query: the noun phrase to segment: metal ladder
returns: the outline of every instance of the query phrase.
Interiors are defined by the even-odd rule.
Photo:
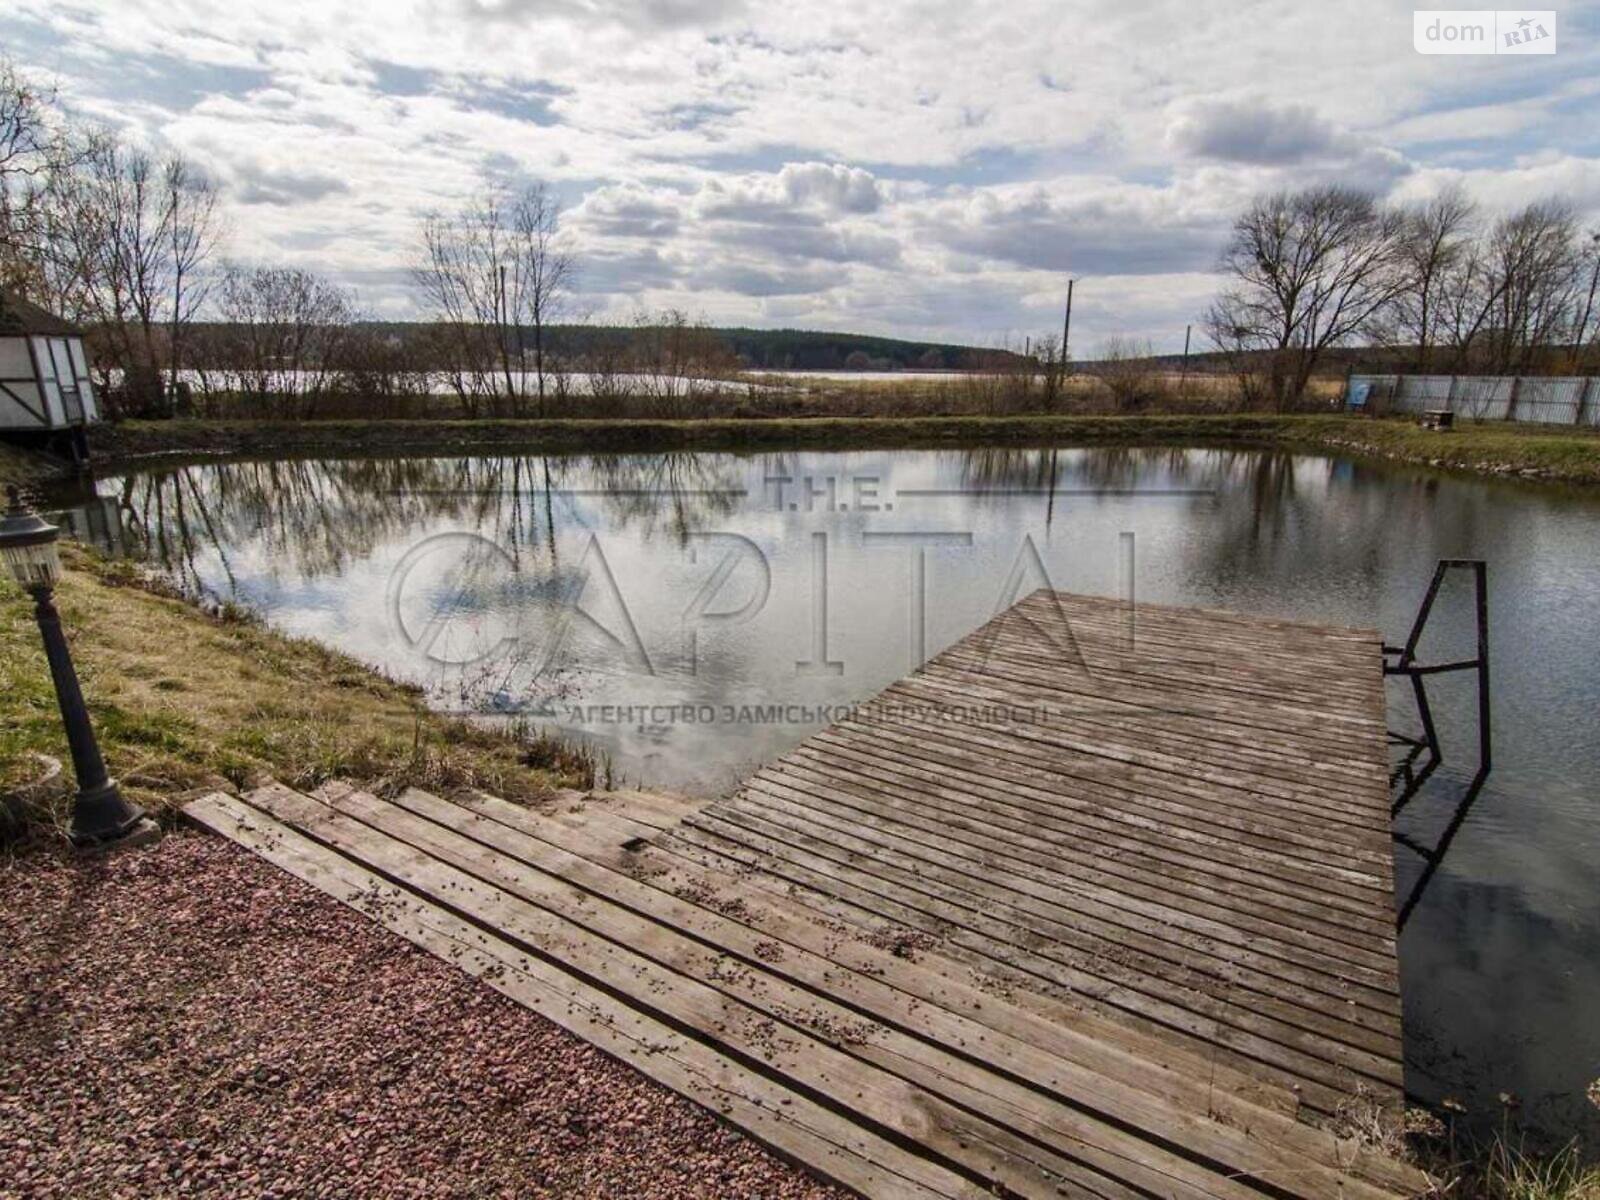
[[[1479,738],[1479,767],[1462,795],[1451,818],[1436,844],[1430,849],[1404,833],[1394,832],[1394,840],[1420,857],[1425,867],[1397,913],[1397,928],[1403,928],[1443,860],[1453,840],[1481,792],[1492,765],[1492,741],[1487,600],[1487,566],[1483,560],[1440,559],[1404,646],[1383,645],[1385,676],[1405,676],[1410,682],[1424,736],[1417,738],[1390,730],[1390,743],[1410,747],[1391,777],[1391,787],[1400,789],[1391,806],[1391,816],[1397,816],[1444,760],[1425,684],[1429,676],[1462,671],[1476,671]],[[1450,570],[1469,570],[1473,574],[1477,644],[1475,658],[1434,664],[1417,663],[1416,652],[1442,585]],[[1426,751],[1428,760],[1419,767],[1416,760]]]

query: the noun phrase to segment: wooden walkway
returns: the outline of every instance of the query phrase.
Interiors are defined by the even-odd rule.
[[[869,1196],[1378,1197],[1418,1193],[1421,1174],[1335,1133],[1343,1109],[1399,1102],[1400,1060],[1380,647],[1376,634],[1141,605],[1133,628],[1117,602],[1038,592],[750,779],[733,799],[710,805],[645,793],[571,794],[541,813],[476,794],[445,800],[414,790],[386,800],[335,784],[306,796],[280,786],[193,802],[190,815],[382,922],[824,1175]]]

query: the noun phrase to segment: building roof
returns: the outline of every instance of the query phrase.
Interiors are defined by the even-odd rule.
[[[79,334],[79,330],[71,323],[42,307],[27,300],[13,292],[0,289],[0,336],[13,336],[25,334],[42,334],[59,336]]]

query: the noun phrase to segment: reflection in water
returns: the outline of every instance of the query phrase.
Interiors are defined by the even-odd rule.
[[[100,492],[96,507],[103,513],[87,532],[96,543],[153,561],[198,593],[236,600],[238,588],[227,554],[249,542],[271,570],[311,578],[336,575],[389,540],[442,520],[474,529],[518,559],[530,552],[554,552],[558,509],[569,497],[564,485],[572,472],[584,472],[584,495],[601,499],[619,527],[637,526],[647,538],[664,529],[679,539],[739,502],[737,487],[705,456],[683,454],[595,459],[521,456],[390,460],[287,460],[210,464],[128,475]],[[198,569],[200,554],[215,555],[223,572],[220,580]],[[115,505],[115,521],[104,513],[107,503]]]
[[[714,793],[983,622],[1018,592],[1042,585],[1115,596],[1123,533],[1135,535],[1139,598],[1403,632],[1438,558],[1488,559],[1494,639],[1496,760],[1493,781],[1466,779],[1457,765],[1472,762],[1476,702],[1471,681],[1445,676],[1428,685],[1446,762],[1419,779],[1397,817],[1397,859],[1409,1089],[1428,1099],[1454,1094],[1475,1111],[1496,1114],[1499,1090],[1520,1094],[1525,1118],[1555,1133],[1579,1132],[1583,1088],[1600,1073],[1600,1025],[1586,1016],[1600,992],[1600,906],[1595,903],[1600,821],[1594,802],[1600,755],[1593,715],[1600,702],[1600,500],[1586,494],[1245,450],[987,449],[969,451],[446,458],[215,463],[122,476],[68,516],[84,537],[155,562],[197,594],[254,608],[280,629],[318,639],[428,688],[435,704],[487,714],[518,714],[596,744],[631,779]],[[1418,653],[1432,663],[1472,656],[1471,593],[1448,580]],[[1391,688],[1391,728],[1415,721],[1409,691]]]
[[[1450,819],[1431,846],[1425,845],[1408,832],[1398,831],[1394,834],[1396,842],[1413,852],[1425,864],[1422,872],[1397,907],[1396,927],[1403,930],[1445,858],[1451,845],[1485,786],[1490,773],[1488,768],[1481,768],[1471,779],[1463,790]],[[1404,768],[1405,785],[1392,806],[1395,816],[1419,793],[1441,763],[1440,759],[1430,758],[1423,768],[1413,774],[1409,761]],[[1412,747],[1412,754],[1421,753],[1418,748]]]

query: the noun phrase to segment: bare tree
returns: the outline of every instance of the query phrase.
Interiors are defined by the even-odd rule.
[[[319,402],[335,378],[334,369],[341,364],[341,351],[355,314],[350,294],[312,273],[298,268],[231,266],[225,270],[218,296],[218,313],[225,324],[219,353],[225,384],[276,417],[315,418]]]
[[[42,259],[46,249],[44,198],[52,176],[71,166],[78,152],[58,110],[54,90],[39,83],[17,69],[10,60],[0,56],[0,285],[36,296],[43,288]]]
[[[632,363],[639,393],[651,416],[672,418],[694,415],[706,397],[716,392],[720,381],[738,370],[735,356],[706,324],[677,309],[665,309],[657,313],[637,312],[634,317],[631,343]]]
[[[211,289],[203,269],[217,241],[217,191],[214,183],[194,169],[185,159],[173,156],[163,166],[163,187],[171,281],[169,323],[169,394],[178,394],[186,331]]]
[[[1042,407],[1047,411],[1054,411],[1063,395],[1066,370],[1066,364],[1061,354],[1061,343],[1057,334],[1050,332],[1035,338],[1030,348],[1030,359],[1039,364],[1042,388]],[[1030,361],[1030,378],[1032,371],[1032,366]]]
[[[328,365],[337,371],[331,387],[359,403],[371,414],[393,416],[424,415],[430,374],[428,366],[432,356],[424,339],[399,335],[379,328],[357,312],[353,321],[328,357]]]
[[[1448,188],[1429,200],[1404,211],[1398,249],[1398,266],[1404,277],[1395,297],[1392,314],[1397,339],[1417,347],[1417,365],[1426,371],[1433,347],[1440,341],[1445,321],[1445,294],[1460,266],[1472,253],[1476,219],[1476,206],[1459,188]]]
[[[1266,386],[1251,385],[1277,408],[1297,404],[1327,349],[1361,335],[1399,292],[1405,277],[1399,267],[1401,215],[1381,207],[1370,194],[1342,187],[1328,186],[1260,198],[1237,220],[1219,266],[1231,282],[1206,314],[1207,332],[1217,346],[1247,364],[1266,359]]]
[[[1553,199],[1534,203],[1496,223],[1488,239],[1486,251],[1492,307],[1488,339],[1489,365],[1493,371],[1507,373],[1527,369],[1534,361],[1539,350],[1557,345],[1570,336],[1579,289],[1578,223],[1570,203]]]
[[[477,418],[485,399],[494,396],[488,373],[492,365],[489,324],[497,312],[494,303],[486,303],[478,284],[481,271],[463,233],[459,232],[454,221],[434,213],[423,221],[421,255],[411,274],[423,295],[425,308],[438,324],[437,336],[429,337],[434,357],[459,398],[464,417]]]
[[[0,284],[18,288],[66,316],[93,326],[94,356],[112,413],[164,413],[179,386],[186,334],[206,293],[205,263],[218,237],[216,188],[184,158],[174,154],[161,161],[105,131],[68,122],[56,103],[55,94],[0,59]]]
[[[1470,369],[1483,332],[1498,299],[1497,283],[1488,263],[1482,238],[1467,245],[1463,254],[1446,268],[1441,283],[1437,308],[1439,316],[1436,345],[1450,349],[1449,367],[1453,373]]]
[[[514,192],[492,185],[455,214],[430,214],[423,222],[421,254],[412,274],[430,312],[448,328],[454,352],[450,373],[467,415],[476,415],[480,399],[504,394],[512,416],[523,416],[527,373],[525,331],[531,328],[539,416],[545,415],[546,330],[569,294],[575,265],[559,242],[559,208],[542,183]],[[499,385],[485,378],[491,371],[499,376]]]
[[[563,309],[569,295],[575,269],[574,260],[559,244],[559,205],[541,183],[523,190],[510,204],[513,239],[511,274],[513,303],[506,307],[520,331],[524,318],[533,328],[539,417],[546,416],[545,333],[549,321]]]
[[[121,376],[117,387],[106,389],[119,414],[170,412],[171,385],[177,382],[186,332],[205,293],[202,268],[218,237],[215,188],[181,157],[173,156],[159,163],[147,152],[102,134],[91,137],[77,163],[52,177],[45,202],[45,227],[49,249],[44,265],[50,299],[64,313],[94,326],[98,362],[108,384],[113,373]]]
[[[1573,346],[1575,363],[1580,367],[1591,365],[1600,346],[1600,312],[1597,308],[1597,302],[1600,298],[1600,228],[1594,228],[1587,233],[1580,248],[1579,279],[1586,282],[1583,287],[1582,302],[1574,328]]]
[[[1106,339],[1096,363],[1086,368],[1110,391],[1119,411],[1129,412],[1138,410],[1159,396],[1161,379],[1154,362],[1154,345],[1148,340],[1119,335]]]

